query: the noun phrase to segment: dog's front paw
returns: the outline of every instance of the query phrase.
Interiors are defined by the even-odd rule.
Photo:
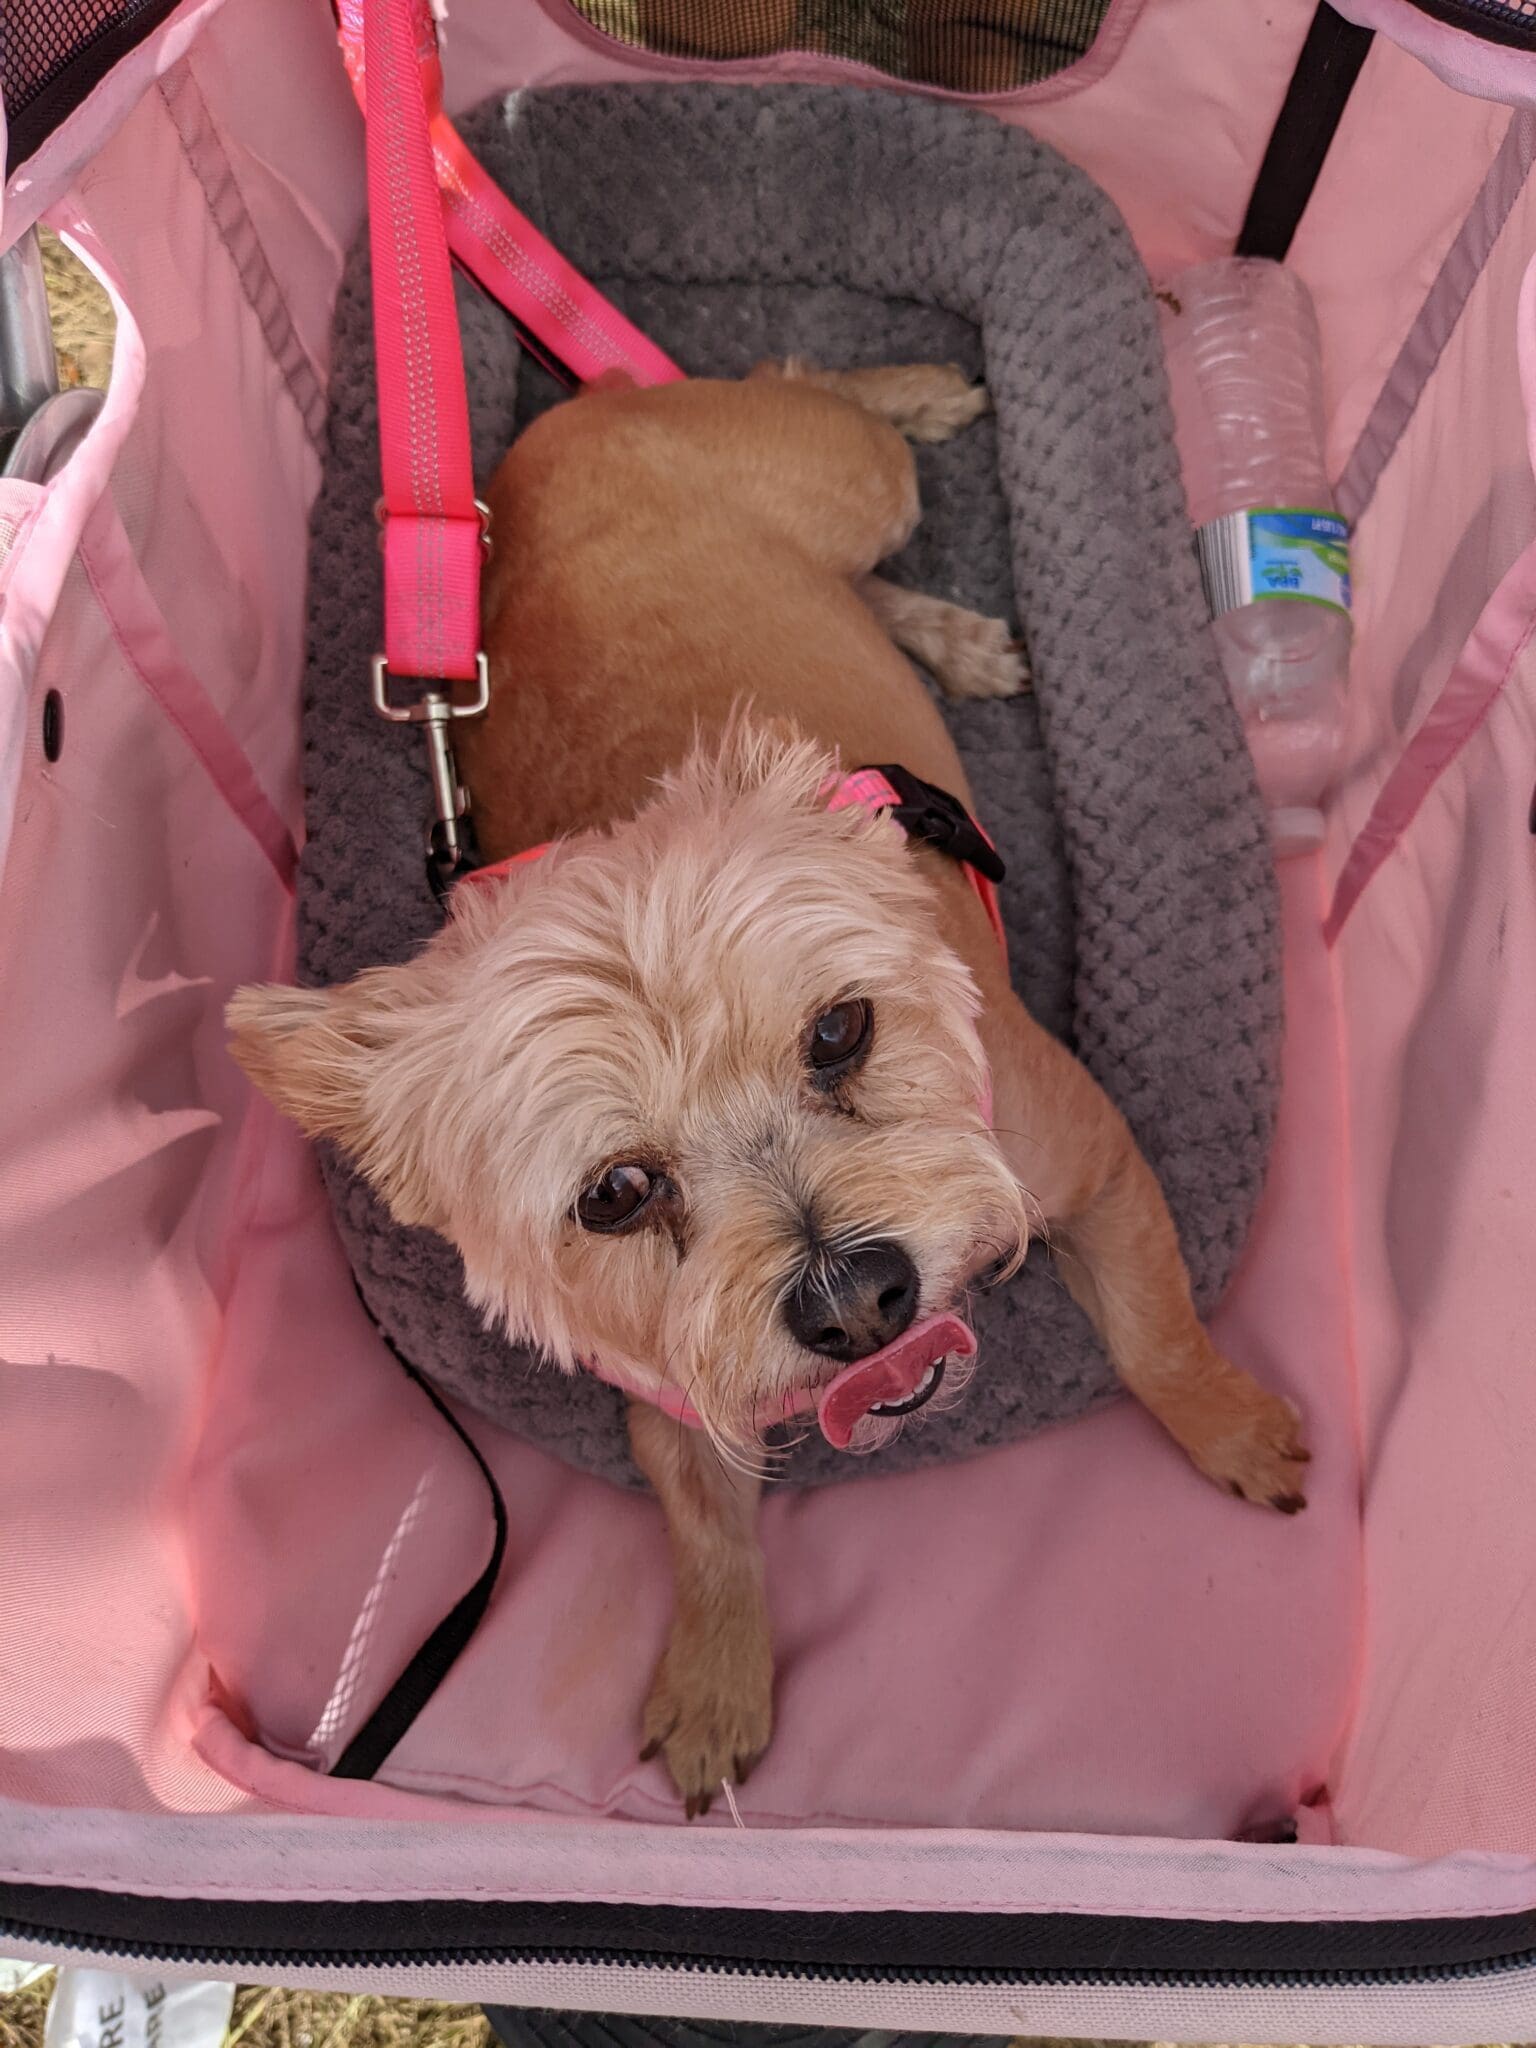
[[[1306,1506],[1305,1482],[1310,1453],[1303,1444],[1299,1414],[1294,1406],[1235,1369],[1229,1371],[1202,1411],[1200,1431],[1185,1435],[1185,1447],[1200,1471],[1236,1496],[1292,1515]]]
[[[690,1818],[707,1813],[724,1780],[742,1784],[769,1743],[772,1726],[772,1664],[765,1631],[734,1631],[726,1626],[708,1640],[674,1637],[658,1665],[644,1712],[645,1745],[641,1761],[663,1755]]]

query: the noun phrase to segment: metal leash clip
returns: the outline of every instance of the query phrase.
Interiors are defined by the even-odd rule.
[[[451,722],[483,715],[489,704],[488,657],[480,650],[469,698],[457,693],[461,686],[436,684],[411,701],[396,703],[391,691],[392,680],[385,654],[376,655],[371,664],[373,705],[378,714],[392,723],[422,725],[427,745],[433,809],[426,833],[427,877],[435,895],[443,899],[455,883],[479,863],[467,791],[459,780],[451,738]],[[477,498],[482,553],[490,555],[490,508]],[[381,548],[386,514],[382,498],[374,507]]]
[[[460,782],[451,737],[452,721],[482,715],[490,702],[488,661],[483,651],[476,655],[476,673],[469,696],[457,695],[452,687],[432,686],[411,702],[397,703],[391,693],[391,676],[384,655],[375,656],[372,663],[372,699],[376,713],[393,723],[421,725],[427,745],[433,807],[426,844],[428,877],[435,894],[441,896],[477,862],[467,791]]]

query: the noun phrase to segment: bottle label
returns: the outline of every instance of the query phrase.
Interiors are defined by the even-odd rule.
[[[1230,514],[1201,526],[1196,533],[1197,553],[1212,618],[1259,600],[1281,599],[1321,604],[1349,613],[1351,600],[1348,522],[1334,512],[1264,508]]]

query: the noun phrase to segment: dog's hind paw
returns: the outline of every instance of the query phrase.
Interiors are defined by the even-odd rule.
[[[910,441],[932,444],[946,442],[992,408],[985,385],[972,383],[958,365],[898,364],[839,370],[824,369],[797,356],[759,364],[749,375],[807,383],[836,394],[883,419]]]
[[[1003,700],[1029,691],[1032,682],[1024,646],[1003,621],[953,608],[940,659],[934,664],[934,674],[946,696],[956,701]]]
[[[937,444],[950,440],[991,409],[991,398],[984,384],[973,384],[957,365],[913,366],[904,372],[904,382],[896,393],[886,417],[907,438],[916,443]]]
[[[926,667],[946,696],[955,700],[976,701],[1014,697],[1030,688],[1030,675],[1024,647],[1002,620],[969,610],[942,597],[896,585],[875,574],[859,580],[858,591],[896,645]]]

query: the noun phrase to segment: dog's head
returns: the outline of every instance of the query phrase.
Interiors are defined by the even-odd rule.
[[[953,1308],[975,1277],[1018,1258],[1028,1235],[1025,1201],[986,1124],[977,994],[967,970],[939,935],[933,888],[889,822],[823,804],[830,761],[812,744],[742,726],[717,753],[695,755],[630,823],[575,838],[506,877],[460,888],[446,929],[415,959],[324,992],[256,987],[238,993],[228,1011],[236,1057],[279,1108],[350,1155],[401,1223],[431,1227],[460,1249],[470,1298],[488,1318],[570,1368],[587,1357],[616,1362],[628,1378],[670,1383],[726,1445],[750,1445],[762,1412],[887,1348],[910,1325]]]

